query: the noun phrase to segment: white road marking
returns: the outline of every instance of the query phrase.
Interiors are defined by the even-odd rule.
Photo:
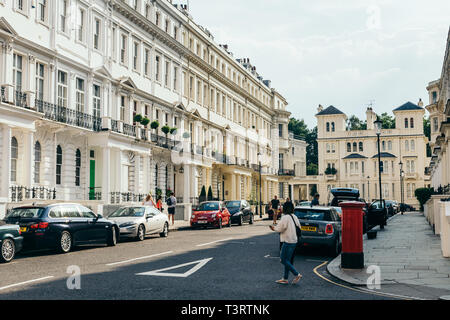
[[[279,259],[281,258],[279,257],[274,257],[270,256],[270,254],[263,256],[266,258]]]
[[[48,276],[46,277],[40,278],[27,281],[14,284],[8,285],[9,286],[0,287],[0,291],[3,290],[18,286],[20,286],[35,282],[41,281],[55,277],[53,276]]]
[[[213,244],[219,242],[227,241],[232,239],[234,238],[228,238],[226,239],[218,240],[211,242],[197,245],[197,247],[200,247],[205,246],[211,244]]]
[[[169,254],[174,252],[172,251],[168,251],[166,252],[160,253],[152,255],[135,258],[123,261],[106,264],[107,266],[111,266],[128,263],[131,262],[139,260],[148,259],[150,258],[159,256]]]
[[[138,275],[156,276],[173,277],[180,277],[185,278],[189,276],[197,271],[205,265],[211,260],[214,258],[207,258],[200,260],[191,262],[178,265],[166,268],[135,274]],[[184,273],[169,273],[163,271],[166,271],[171,270],[187,266],[194,264],[195,264],[195,266],[189,270]]]

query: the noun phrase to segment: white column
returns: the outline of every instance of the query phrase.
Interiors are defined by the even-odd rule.
[[[4,72],[4,80],[3,85],[7,86],[6,87],[6,93],[8,102],[13,102],[14,94],[13,71],[12,73],[13,67],[13,47],[11,42],[8,42],[3,45],[4,63],[4,70],[7,70],[7,72]]]
[[[191,165],[187,164],[184,164],[183,166],[184,170],[183,179],[184,177],[183,190],[183,202],[186,203],[190,203],[191,185]]]
[[[140,177],[142,173],[141,172],[141,158],[140,154],[136,154],[135,158],[134,171],[134,188],[133,192],[137,194],[140,193]]]
[[[34,171],[33,173],[34,163],[34,134],[32,131],[24,133],[24,144],[23,167],[23,173],[24,171],[23,180],[25,187],[31,187],[33,183]]]
[[[235,189],[236,187],[236,200],[240,200],[242,198],[241,191],[241,175],[237,175],[236,180]]]
[[[36,70],[36,61],[34,56],[30,55],[28,55],[29,68],[28,69],[28,79],[27,90],[24,91],[27,95],[27,106],[33,109],[35,108],[36,84],[35,78]]]
[[[105,202],[106,203],[110,203],[111,199],[110,200],[111,184],[111,148],[107,147],[104,147],[102,151],[102,186],[101,184],[102,190],[102,198]]]
[[[2,128],[3,132],[2,137],[2,157],[3,155],[2,162],[1,170],[0,189],[0,197],[3,198],[8,199],[9,195],[10,177],[11,142],[11,138],[12,134],[11,131],[11,127],[4,125]]]
[[[232,199],[230,200],[235,200],[236,198],[236,175],[233,173],[230,174],[231,178],[231,184],[232,190],[230,190],[229,197]]]

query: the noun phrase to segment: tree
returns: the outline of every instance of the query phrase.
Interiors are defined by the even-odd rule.
[[[317,126],[309,130],[303,119],[299,120],[294,118],[290,118],[288,126],[289,131],[290,131],[296,136],[303,138],[308,145],[306,149],[306,155],[307,175],[317,175],[318,173],[317,167],[318,163],[318,155],[317,132]]]
[[[382,129],[395,129],[395,118],[387,113],[385,112],[381,114],[382,115],[378,118],[382,121]]]
[[[207,197],[208,201],[212,201],[213,199],[213,195],[212,188],[210,185],[208,189],[208,193]]]
[[[145,126],[145,127],[150,123],[150,119],[146,117],[145,117],[141,120],[141,124]]]
[[[419,188],[415,190],[415,195],[420,204],[420,209],[422,212],[424,208],[423,206],[431,197],[432,193],[433,195],[433,190],[430,188]]]
[[[170,127],[166,125],[162,127],[161,130],[165,135],[166,137],[166,145],[168,145],[168,135],[170,131]]]
[[[312,185],[310,195],[312,197],[314,197],[317,192],[317,185],[313,184],[315,185]]]
[[[431,140],[431,126],[429,117],[424,116],[423,122],[424,134],[427,137],[429,142],[426,145],[426,155],[427,157],[431,157],[432,155],[432,151],[429,143]]]
[[[151,125],[151,129],[155,129],[154,130],[158,128],[159,126],[159,122],[155,120],[156,121],[151,122],[150,127]]]
[[[133,119],[135,121],[133,122],[140,123],[142,123],[140,122],[144,119],[143,118],[141,114],[136,114]]]
[[[314,163],[309,163],[307,166],[307,175],[318,175],[318,165]]]
[[[201,203],[205,201],[206,201],[206,190],[205,186],[202,186],[201,192],[199,196],[199,203]]]
[[[367,123],[366,119],[365,121],[360,120],[357,116],[353,115],[347,120],[347,130],[366,130],[367,128]]]

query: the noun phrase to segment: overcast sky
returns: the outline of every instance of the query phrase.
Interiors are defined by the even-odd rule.
[[[315,114],[320,103],[325,107],[333,105],[348,115],[355,114],[364,120],[367,105],[374,99],[374,109],[376,113],[388,112],[407,101],[417,103],[420,97],[427,105],[428,99],[426,89],[427,83],[440,78],[450,20],[450,0],[444,0],[313,0],[190,0],[190,10],[195,22],[207,28],[213,33],[216,43],[228,45],[235,58],[248,57],[261,76],[272,81],[272,85],[289,101],[288,109],[294,117],[305,120],[310,128],[316,125]]]

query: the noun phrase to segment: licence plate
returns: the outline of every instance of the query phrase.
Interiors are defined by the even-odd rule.
[[[27,227],[20,227],[20,232],[26,232],[27,231]]]
[[[316,227],[306,226],[301,226],[301,230],[304,231],[316,232],[317,230],[317,228]]]
[[[202,224],[206,224],[208,222],[206,221],[198,221],[198,223]]]

